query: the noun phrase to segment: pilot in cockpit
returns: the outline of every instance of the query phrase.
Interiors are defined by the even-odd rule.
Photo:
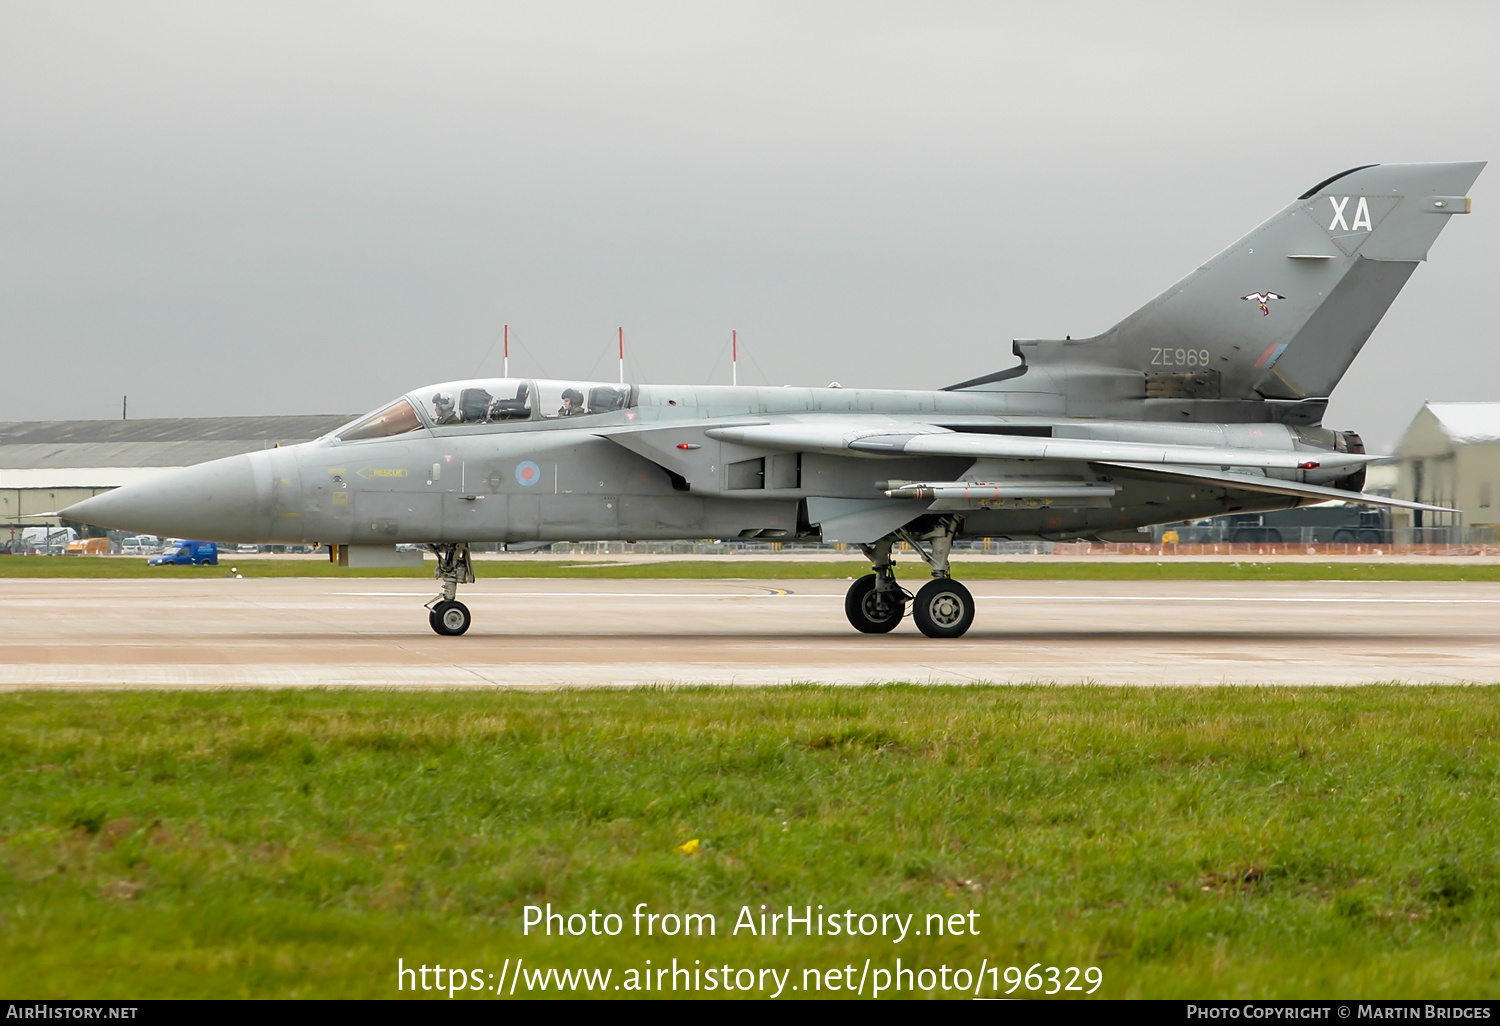
[[[436,393],[431,400],[434,406],[436,424],[448,424],[460,422],[461,418],[456,410],[453,396],[448,393]]]
[[[562,403],[557,416],[565,417],[579,414],[583,412],[584,395],[578,390],[573,388],[567,388],[562,393],[561,399]]]

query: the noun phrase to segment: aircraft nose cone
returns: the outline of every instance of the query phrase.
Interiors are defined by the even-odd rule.
[[[269,480],[262,486],[257,469],[250,456],[240,455],[172,471],[86,499],[61,511],[60,516],[101,527],[138,531],[160,535],[218,541],[254,541],[264,535],[267,518],[262,493],[268,490]]]

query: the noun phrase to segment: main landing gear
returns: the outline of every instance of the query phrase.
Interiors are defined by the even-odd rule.
[[[871,634],[889,632],[897,626],[905,614],[905,603],[913,597],[899,586],[895,578],[891,551],[895,537],[886,537],[871,545],[861,545],[862,550],[871,561],[873,572],[856,580],[846,595],[845,612],[851,624],[860,632]]]
[[[974,619],[974,601],[968,589],[949,576],[949,553],[961,522],[955,517],[945,517],[931,530],[919,534],[903,529],[861,548],[872,563],[872,573],[856,580],[846,595],[845,612],[851,624],[862,633],[887,633],[896,627],[905,614],[905,603],[912,602],[912,618],[923,635],[935,638],[957,638],[966,633]],[[933,579],[921,588],[914,597],[896,582],[891,550],[896,540],[906,541],[931,568]]]
[[[468,543],[441,543],[428,546],[438,558],[438,565],[434,576],[442,582],[442,592],[427,604],[430,625],[438,635],[455,636],[464,634],[472,623],[469,608],[455,598],[458,584],[475,582]]]

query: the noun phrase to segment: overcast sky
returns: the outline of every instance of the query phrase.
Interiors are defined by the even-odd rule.
[[[935,387],[1011,364],[1010,338],[1093,334],[1115,322],[1321,179],[1357,163],[1500,158],[1500,4],[786,3],[39,3],[2,0],[0,37],[0,419],[117,418],[126,392],[132,417],[361,411],[422,383],[501,371],[500,326],[511,324],[513,374],[614,378],[614,329],[625,326],[632,376],[645,381],[728,382],[728,332],[741,332],[741,382]],[[1388,448],[1425,400],[1500,400],[1500,169],[1490,168],[1473,189],[1474,215],[1453,220],[1337,391],[1327,420]]]

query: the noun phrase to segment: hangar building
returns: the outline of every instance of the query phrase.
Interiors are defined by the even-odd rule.
[[[41,516],[90,496],[171,469],[266,448],[312,440],[355,418],[341,415],[286,416],[74,421],[0,422],[0,515],[12,519],[0,520],[0,541],[20,533],[20,525],[58,525],[58,518]]]
[[[1422,543],[1493,542],[1500,539],[1500,402],[1427,402],[1397,444],[1399,482],[1394,494],[1398,497],[1462,510],[1462,515],[1399,511],[1396,540]]]

